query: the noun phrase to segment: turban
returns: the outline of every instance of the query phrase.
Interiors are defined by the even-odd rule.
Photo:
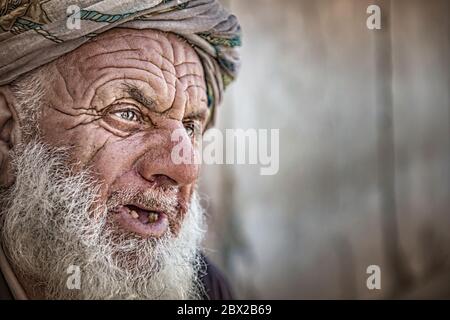
[[[55,59],[77,48],[97,35],[115,27],[138,29],[153,29],[175,33],[186,39],[195,49],[203,65],[207,90],[208,104],[212,111],[210,116],[222,99],[224,88],[236,77],[239,66],[239,60],[237,49],[241,44],[240,26],[235,16],[227,12],[217,0],[48,0],[0,0],[0,86],[9,83],[18,77]]]

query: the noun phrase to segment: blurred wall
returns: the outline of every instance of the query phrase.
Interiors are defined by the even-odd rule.
[[[261,176],[257,165],[204,166],[201,188],[210,224],[206,246],[208,255],[226,271],[239,298],[365,298],[450,297],[450,181],[449,24],[450,0],[406,0],[384,1],[347,0],[230,0],[224,2],[239,18],[243,29],[242,68],[240,76],[227,92],[225,102],[218,112],[217,128],[280,128],[280,171],[275,176]],[[382,30],[368,30],[366,8],[371,4],[381,5],[383,20]],[[368,290],[366,268],[373,264],[380,265],[382,273],[382,290]]]

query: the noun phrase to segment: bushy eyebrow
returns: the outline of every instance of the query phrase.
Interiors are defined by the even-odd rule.
[[[156,108],[156,102],[150,97],[146,96],[144,92],[138,87],[133,84],[126,83],[124,84],[126,93],[133,99],[135,100],[151,111],[156,111],[155,106]],[[198,111],[193,112],[188,114],[185,114],[183,118],[186,119],[197,119],[203,122],[208,117],[209,109],[205,107]]]
[[[156,105],[156,102],[150,97],[146,96],[142,90],[141,90],[136,86],[132,84],[123,84],[125,85],[125,89],[128,95],[133,99],[152,111],[156,111],[154,109]]]
[[[187,114],[185,114],[184,119],[197,119],[201,121],[207,120],[206,119],[208,115],[208,111],[210,111],[206,108],[204,109],[202,109],[202,110]]]

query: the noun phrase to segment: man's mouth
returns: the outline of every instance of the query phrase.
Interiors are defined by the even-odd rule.
[[[120,206],[114,210],[116,217],[116,219],[120,226],[126,230],[137,234],[145,238],[152,237],[159,238],[166,232],[169,226],[168,216],[163,212],[141,207],[136,205],[129,204]]]

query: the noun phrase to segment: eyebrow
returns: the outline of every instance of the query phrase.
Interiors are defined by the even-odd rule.
[[[206,108],[189,114],[185,114],[184,118],[187,119],[198,119],[203,121],[207,119],[209,109]]]
[[[155,106],[156,106],[156,102],[152,98],[145,95],[138,87],[133,84],[125,83],[125,90],[131,98],[135,100],[147,108],[153,111]],[[201,119],[199,120],[204,121],[207,119],[209,110],[207,107],[203,109],[189,114],[185,114],[184,118],[189,119]]]
[[[156,104],[154,100],[150,97],[146,96],[139,88],[132,84],[125,84],[125,88],[126,92],[130,95],[130,97],[149,109],[153,110]]]

